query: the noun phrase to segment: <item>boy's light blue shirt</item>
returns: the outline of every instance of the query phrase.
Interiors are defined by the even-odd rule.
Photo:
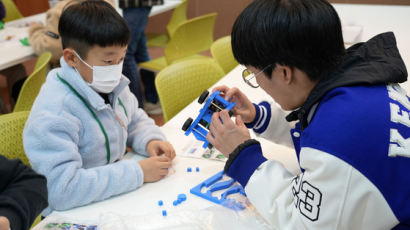
[[[65,210],[75,207],[106,199],[115,195],[134,190],[143,184],[143,172],[139,164],[133,160],[121,160],[126,150],[126,145],[130,147],[136,152],[147,156],[146,147],[147,143],[152,140],[165,140],[165,136],[143,110],[138,108],[138,103],[135,97],[128,88],[129,80],[123,76],[120,83],[109,96],[112,106],[106,104],[101,96],[91,88],[81,77],[76,70],[71,67],[61,57],[60,62],[62,67],[49,72],[47,79],[34,103],[23,133],[24,148],[34,170],[46,176],[49,193],[49,207],[42,213],[47,216],[54,210]],[[97,121],[76,94],[57,77],[57,73],[75,89],[86,101],[102,123],[108,136],[111,151],[110,158],[110,164],[107,164],[107,155],[105,137]],[[125,108],[120,105],[118,98],[120,98]]]

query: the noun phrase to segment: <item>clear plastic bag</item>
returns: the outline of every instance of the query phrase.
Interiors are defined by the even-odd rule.
[[[253,206],[249,204],[244,210],[236,211],[219,205],[215,205],[205,209],[199,210],[170,210],[167,216],[161,216],[160,213],[148,213],[143,215],[139,215],[111,213],[102,214],[97,222],[85,221],[81,221],[59,217],[49,217],[38,226],[37,225],[36,230],[58,230],[62,229],[69,230],[79,229],[88,230],[172,230],[224,230],[228,229],[243,230],[268,230],[272,229],[255,210]],[[54,228],[46,228],[52,224],[62,225],[62,224],[72,224],[66,228],[59,228],[58,226]],[[78,228],[74,226],[85,226],[82,228]],[[93,227],[97,224],[97,228]]]
[[[253,206],[249,206],[245,209],[240,211],[236,211],[219,205],[215,205],[202,210],[191,210],[171,211],[168,215],[164,217],[157,214],[150,214],[137,216],[129,215],[119,215],[112,213],[102,215],[100,219],[99,230],[118,230],[122,229],[131,230],[213,230],[224,230],[229,229],[242,230],[246,230],[250,229],[255,230],[267,230],[272,229],[254,209]]]

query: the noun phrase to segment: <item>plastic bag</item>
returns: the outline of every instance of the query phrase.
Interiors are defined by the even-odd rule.
[[[219,205],[217,205],[201,210],[189,210],[173,211],[169,212],[167,216],[163,217],[158,214],[151,214],[135,216],[131,215],[120,215],[112,213],[102,215],[100,219],[99,230],[118,230],[122,229],[129,230],[177,230],[224,230],[229,229],[242,230],[246,230],[250,229],[255,230],[268,230],[273,228],[268,225],[258,213],[254,210],[252,206],[240,211],[235,211]]]
[[[163,216],[159,213],[148,213],[143,215],[139,215],[111,213],[102,214],[97,222],[87,221],[81,221],[59,217],[48,217],[36,227],[36,230],[72,230],[76,229],[89,230],[224,230],[228,229],[243,230],[268,230],[272,229],[256,211],[253,206],[249,204],[246,209],[240,211],[236,211],[219,205],[215,205],[205,209],[199,210],[170,210],[167,216]],[[50,228],[53,224],[55,226]]]

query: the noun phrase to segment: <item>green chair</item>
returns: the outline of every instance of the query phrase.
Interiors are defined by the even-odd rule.
[[[30,112],[28,111],[23,111],[19,112],[16,112],[3,115],[0,115],[0,153],[6,157],[10,159],[20,159],[25,165],[30,166],[29,161],[25,153],[23,145],[23,140],[22,135],[25,124]],[[34,222],[32,226],[33,227],[41,221],[41,215],[39,215]]]
[[[18,19],[23,18],[23,16],[20,12],[16,5],[15,4],[12,0],[2,0],[3,4],[4,4],[6,13],[6,17],[2,20],[5,22],[7,22]]]
[[[198,53],[208,50],[212,44],[213,40],[213,33],[215,21],[217,15],[215,12],[185,21],[178,26],[164,50],[164,56],[145,62],[139,63],[139,67],[145,69],[155,72],[159,72],[167,66],[176,62],[189,59],[197,59],[210,58],[202,55],[198,55]]]
[[[176,63],[169,66],[160,71],[156,77],[155,82],[161,105],[163,112],[165,122],[169,120],[201,94],[204,90],[209,88],[224,76],[224,72],[214,60],[210,59],[195,59],[193,60],[189,60]]]
[[[228,73],[239,64],[236,60],[233,55],[231,43],[231,36],[226,36],[217,40],[212,44],[211,49],[211,53],[213,57],[216,61],[222,68],[226,74]]]
[[[30,165],[24,151],[23,144],[22,134],[24,127],[26,121],[30,112],[28,111],[21,111],[23,112],[18,112],[0,115],[0,153],[6,157],[10,159],[14,159],[19,158],[25,165]]]
[[[14,107],[13,112],[23,111],[27,111],[31,110],[32,104],[33,106],[34,101],[38,94],[42,85],[45,81],[48,69],[48,65],[50,61],[52,56],[50,52],[45,52],[41,54],[37,61],[33,72],[25,81],[20,91],[18,96],[17,101]]]
[[[150,47],[165,47],[169,41],[169,38],[172,37],[176,29],[181,23],[186,21],[187,19],[186,13],[187,11],[187,0],[183,0],[174,10],[172,15],[166,27],[167,33],[168,34],[147,34],[147,46]]]

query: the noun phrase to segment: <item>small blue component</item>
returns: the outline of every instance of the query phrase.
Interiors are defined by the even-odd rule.
[[[174,200],[173,203],[174,206],[177,206],[180,202],[178,200]]]
[[[180,201],[180,203],[186,200],[186,195],[182,193],[178,195],[178,201]]]
[[[238,184],[235,184],[235,181],[232,179],[221,181],[223,177],[223,171],[221,171],[196,186],[190,190],[190,194],[191,193],[198,196],[218,204],[225,206],[234,210],[241,210],[246,207],[240,202],[238,202],[233,199],[228,198],[229,195],[239,193],[246,197],[245,191],[244,193],[243,187]],[[227,189],[219,197],[213,196],[212,193],[218,191],[222,190]],[[207,189],[202,189],[205,187]]]
[[[192,168],[190,167],[188,167],[187,170],[187,172],[192,172]]]
[[[199,172],[200,171],[199,167],[196,167],[196,172]]]
[[[197,140],[205,142],[202,147],[204,148],[208,147],[209,143],[206,138],[209,131],[209,126],[211,123],[211,118],[214,112],[218,112],[222,110],[227,110],[231,114],[234,106],[236,105],[235,102],[228,102],[221,96],[219,91],[214,91],[209,97],[204,105],[200,110],[200,112],[194,122],[192,118],[187,119],[182,128],[185,132],[185,135],[188,136],[192,132]],[[198,102],[202,104],[209,94],[209,91],[205,90],[199,98]]]
[[[166,210],[162,210],[162,214],[163,216],[167,216],[167,214]]]
[[[158,203],[159,206],[163,206],[163,201],[161,200],[159,200]]]

